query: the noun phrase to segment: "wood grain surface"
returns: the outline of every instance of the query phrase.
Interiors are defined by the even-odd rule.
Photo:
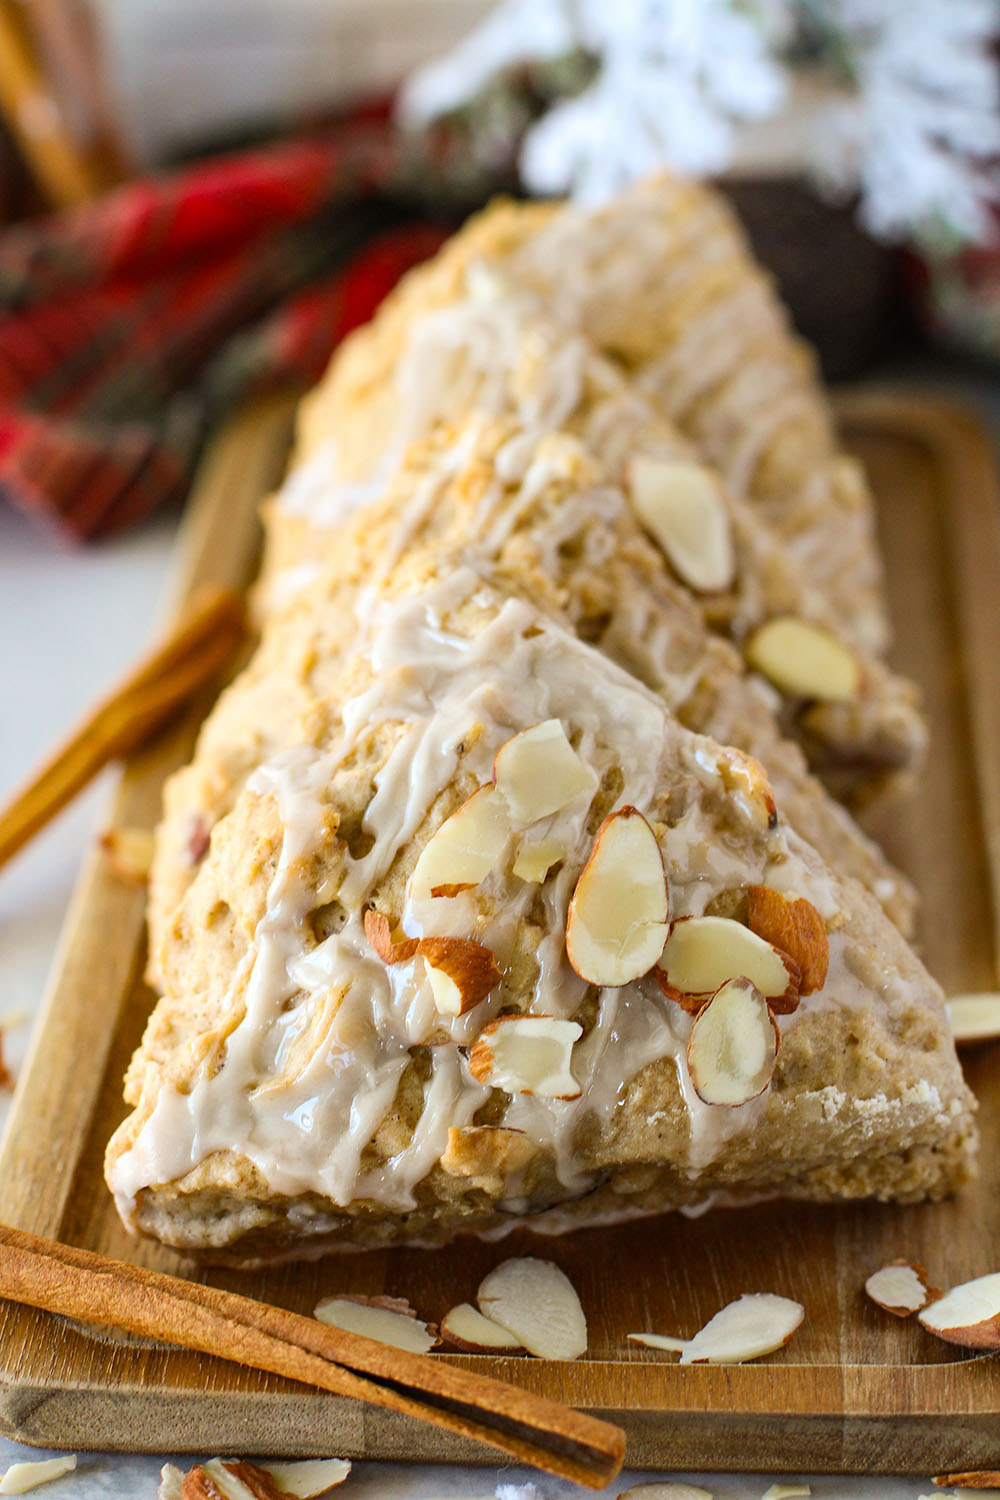
[[[627,1429],[630,1466],[732,1470],[926,1473],[992,1464],[1000,1451],[1000,1363],[992,1357],[966,1357],[868,1303],[860,1290],[869,1271],[899,1255],[924,1262],[944,1286],[999,1267],[1000,1203],[992,1184],[1000,1153],[1000,1046],[986,1045],[966,1054],[967,1074],[982,1103],[983,1171],[979,1184],[947,1204],[916,1207],[769,1205],[689,1220],[679,1216],[550,1239],[520,1230],[498,1243],[463,1242],[457,1250],[372,1252],[253,1272],[199,1271],[162,1247],[130,1240],[117,1219],[100,1173],[104,1145],[123,1114],[120,1080],[154,999],[143,982],[143,891],[124,884],[95,853],[81,877],[0,1158],[0,1222],[308,1312],[320,1297],[342,1291],[402,1295],[431,1320],[473,1295],[485,1271],[510,1254],[533,1253],[558,1261],[579,1289],[592,1334],[588,1356],[572,1363],[482,1356],[440,1356],[612,1418]],[[966,413],[930,399],[862,391],[841,404],[847,442],[866,462],[876,491],[897,639],[893,664],[922,683],[932,730],[930,761],[919,792],[873,817],[871,826],[922,892],[920,949],[947,991],[996,988],[1000,902],[1000,539],[996,463],[983,433]],[[59,1447],[489,1461],[489,1451],[400,1417],[196,1354],[119,1340],[0,1302],[0,1428],[18,1441]],[[203,467],[179,549],[174,602],[204,581],[244,584],[254,568],[256,502],[281,472],[289,432],[290,406],[275,401],[239,417],[218,439]],[[787,1348],[762,1363],[736,1367],[678,1367],[672,1358],[625,1343],[632,1330],[689,1335],[732,1296],[766,1289],[802,1300],[808,1319]],[[164,777],[187,756],[204,703],[124,768],[115,821],[152,827]]]

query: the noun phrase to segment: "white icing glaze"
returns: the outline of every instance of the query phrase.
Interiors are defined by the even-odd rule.
[[[113,1187],[126,1212],[141,1188],[177,1179],[212,1153],[232,1150],[253,1162],[273,1193],[316,1192],[341,1205],[363,1198],[395,1212],[414,1208],[416,1186],[442,1155],[450,1127],[470,1123],[490,1092],[470,1076],[464,1051],[504,998],[502,987],[462,1018],[441,1017],[433,1005],[422,959],[386,967],[363,937],[363,910],[399,852],[412,844],[431,804],[461,768],[478,782],[488,780],[495,752],[515,731],[548,718],[560,718],[580,756],[599,776],[619,768],[624,779],[618,802],[649,812],[699,746],[710,743],[668,725],[661,702],[629,675],[516,600],[496,601],[472,569],[461,569],[423,592],[375,603],[367,646],[372,684],[343,705],[340,731],[327,749],[301,744],[281,752],[253,775],[246,795],[275,798],[283,830],[282,852],[253,941],[231,984],[244,1013],[228,1036],[221,1067],[199,1077],[187,1095],[165,1085],[135,1143],[113,1167]],[[763,1103],[722,1110],[703,1104],[691,1087],[684,1054],[691,1020],[647,979],[599,995],[596,1022],[573,1050],[573,1071],[583,1087],[579,1100],[513,1096],[505,1120],[551,1151],[564,1195],[579,1195],[594,1181],[577,1148],[578,1127],[592,1113],[609,1122],[631,1081],[649,1061],[670,1059],[691,1121],[687,1169],[693,1175],[714,1160],[732,1135],[752,1124]],[[545,916],[534,947],[537,970],[532,993],[515,997],[529,1013],[571,1016],[588,990],[566,961],[564,939],[567,906],[592,840],[585,794],[545,820],[543,830],[571,852],[541,888],[498,869],[479,886],[454,898],[408,899],[399,916],[407,933],[472,937],[489,947],[503,970],[540,891]],[[719,830],[709,797],[701,795],[659,837],[675,916],[699,914],[719,891],[751,880],[806,895],[824,913],[836,910],[836,894],[809,850],[783,828],[748,845]],[[355,859],[344,852],[345,872],[337,890],[315,890],[309,862],[322,835],[325,794],[339,766],[380,723],[391,727],[394,738],[363,820],[372,847]],[[363,1156],[387,1115],[414,1047],[428,1059],[422,1111],[405,1145],[381,1165]],[[864,993],[846,967],[835,939],[826,1003],[863,1003]],[[335,897],[345,912],[340,929],[318,943],[307,918]],[[482,609],[481,620],[457,633],[447,622],[457,608]]]

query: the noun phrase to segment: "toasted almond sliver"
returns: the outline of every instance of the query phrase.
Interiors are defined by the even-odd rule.
[[[981,992],[954,996],[947,1001],[947,1009],[955,1043],[959,1045],[1000,1039],[1000,992]]]
[[[490,949],[480,944],[454,937],[420,939],[418,950],[425,961],[436,1009],[443,1015],[461,1016],[484,1000],[502,976]]]
[[[508,1016],[501,1017],[484,1028],[469,1054],[469,1070],[478,1081],[511,1093],[528,1093],[543,1097],[574,1098],[580,1096],[580,1087],[571,1070],[571,1049],[582,1034],[582,1028],[578,1022],[546,1016]]]
[[[759,1096],[770,1085],[780,1044],[780,1034],[765,999],[751,981],[743,977],[726,981],[695,1018],[688,1040],[687,1059],[691,1080],[697,1094],[706,1104],[737,1107]]]
[[[569,907],[566,932],[566,954],[575,971],[587,982],[602,986],[622,986],[647,973],[659,958],[668,930],[669,901],[666,878],[656,837],[646,819],[633,807],[627,806],[610,815],[598,830],[591,854],[579,878]]]
[[[838,702],[853,700],[857,696],[861,675],[857,658],[832,632],[804,620],[789,616],[770,619],[749,638],[745,651],[748,664],[767,678],[783,693],[811,700]]]
[[[414,1316],[346,1297],[332,1297],[323,1300],[316,1306],[314,1315],[322,1322],[414,1353],[426,1353],[438,1343],[436,1332],[429,1326]]]
[[[578,1295],[566,1275],[552,1262],[526,1257],[505,1261],[485,1278],[478,1289],[477,1302],[482,1313],[508,1330],[530,1353],[544,1359],[567,1360],[581,1357],[587,1349],[587,1326]]]
[[[680,1364],[700,1363],[729,1364],[752,1360],[781,1348],[787,1343],[803,1320],[805,1310],[799,1303],[777,1295],[766,1294],[745,1294],[722,1309],[690,1340],[681,1356]]]
[[[374,950],[385,963],[391,965],[409,960],[416,954],[419,944],[417,939],[407,937],[393,938],[393,930],[388,918],[371,907],[365,911],[363,921],[366,938]]]
[[[410,894],[416,900],[428,899],[436,892],[447,895],[479,884],[500,862],[508,844],[511,832],[508,808],[502,796],[492,785],[488,784],[477,789],[436,831],[421,852],[411,877]]]
[[[932,1302],[918,1313],[918,1319],[925,1329],[944,1341],[967,1348],[1000,1349],[1000,1273],[991,1273],[954,1287],[942,1297]]]
[[[11,1464],[0,1480],[0,1495],[23,1494],[39,1486],[75,1470],[77,1466],[77,1455],[64,1455],[52,1459]]]
[[[672,926],[661,956],[656,977],[661,973],[669,987],[688,995],[710,996],[731,978],[747,977],[770,1003],[772,1009],[782,1014],[797,1006],[799,974],[791,959],[732,918],[713,916],[679,918]]]
[[[559,719],[550,719],[518,733],[500,747],[494,762],[494,785],[507,802],[514,825],[523,827],[553,814],[584,793],[593,794],[598,784],[597,776],[572,747]]]
[[[805,898],[799,897],[791,900],[766,886],[754,885],[749,888],[747,923],[749,929],[776,949],[788,955],[800,973],[798,989],[802,996],[821,990],[825,984],[829,963],[829,943],[825,923],[819,911]]]
[[[671,1336],[643,1332],[641,1333],[631,1333],[626,1336],[628,1340],[647,1347],[668,1352],[682,1353],[686,1347],[687,1341]]]
[[[770,1486],[760,1500],[805,1500],[812,1495],[811,1487],[806,1484],[791,1484],[776,1482]]]
[[[941,1296],[940,1290],[933,1287],[927,1272],[922,1266],[902,1260],[897,1260],[872,1273],[865,1282],[865,1291],[869,1298],[885,1311],[900,1317],[910,1316]]]
[[[735,574],[735,558],[729,517],[718,477],[701,464],[687,460],[667,460],[637,454],[630,466],[627,489],[638,519],[652,535],[683,582],[698,592],[713,592],[729,588]]]
[[[974,1490],[1000,1488],[1000,1470],[978,1470],[933,1476],[932,1483],[936,1486],[961,1488]]]
[[[448,1343],[464,1351],[473,1353],[502,1351],[509,1353],[523,1348],[519,1338],[468,1303],[463,1303],[451,1309],[441,1321],[441,1337]]]

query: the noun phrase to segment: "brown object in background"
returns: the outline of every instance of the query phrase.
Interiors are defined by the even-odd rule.
[[[127,169],[124,151],[116,139],[101,70],[96,37],[89,8],[80,0],[0,0],[0,112],[25,164],[47,202],[54,208],[68,207],[90,199],[125,177]]]

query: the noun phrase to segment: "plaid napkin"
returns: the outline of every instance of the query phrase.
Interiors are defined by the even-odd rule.
[[[171,175],[134,182],[88,206],[0,233],[0,495],[68,538],[95,537],[119,529],[185,489],[202,437],[231,404],[282,382],[304,386],[318,378],[337,342],[369,316],[403,271],[435,250],[462,210],[484,197],[487,189],[458,142],[441,133],[402,140],[383,116],[367,114],[321,136],[198,163]]]

